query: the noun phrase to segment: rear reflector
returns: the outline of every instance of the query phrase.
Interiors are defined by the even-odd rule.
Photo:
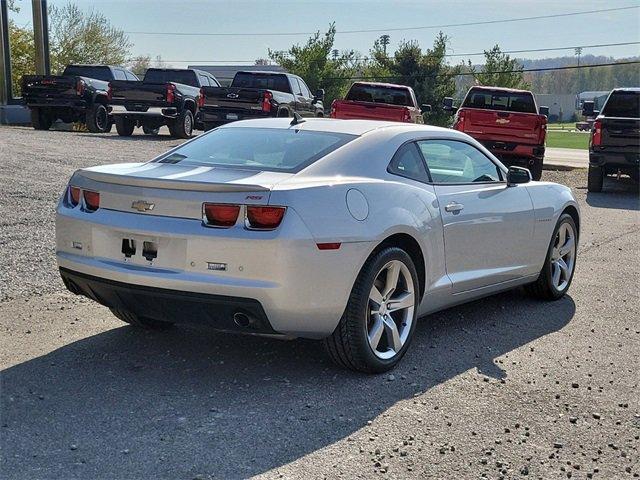
[[[92,211],[99,209],[100,201],[100,193],[87,190],[84,190],[83,193],[84,200],[87,210]]]
[[[236,223],[240,209],[240,205],[220,204],[215,204],[205,203],[203,206],[204,219],[207,225],[227,228],[232,226]]]
[[[317,243],[317,248],[320,250],[336,250],[340,248],[341,244],[342,243]]]
[[[70,186],[68,189],[69,193],[68,198],[69,203],[74,207],[77,206],[80,201],[81,190],[77,187]]]
[[[247,206],[247,227],[255,229],[275,229],[281,222],[287,207],[263,206]]]

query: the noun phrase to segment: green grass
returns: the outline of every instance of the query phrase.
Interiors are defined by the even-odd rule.
[[[562,123],[551,123],[547,125],[548,130],[575,130],[575,128],[576,122],[564,122]]]
[[[560,148],[583,149],[588,149],[589,139],[589,133],[571,132],[566,132],[549,130],[547,133],[546,142],[546,146],[550,148]]]

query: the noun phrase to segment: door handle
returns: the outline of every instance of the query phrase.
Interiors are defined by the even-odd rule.
[[[456,214],[462,210],[463,210],[464,206],[464,205],[455,202],[451,202],[445,206],[445,211],[448,212]]]

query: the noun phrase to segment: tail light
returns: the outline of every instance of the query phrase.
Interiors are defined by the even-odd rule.
[[[595,120],[592,131],[591,136],[591,145],[594,146],[600,146],[602,142],[602,124],[601,120]]]
[[[86,190],[84,190],[83,193],[84,202],[87,210],[91,211],[95,211],[99,209],[100,201],[100,194],[97,192]]]
[[[262,103],[262,111],[267,113],[270,112],[272,107],[271,102],[273,98],[272,92],[266,91],[263,96]]]
[[[75,207],[79,204],[80,200],[81,192],[80,188],[71,186],[69,186],[68,189],[68,197],[67,197],[69,204]]]
[[[331,105],[330,117],[332,118],[336,118],[336,112],[337,100],[333,100],[332,104]]]
[[[240,209],[240,205],[222,204],[217,204],[205,203],[203,206],[203,219],[207,225],[218,227],[228,228],[236,224]]]
[[[248,228],[269,230],[274,229],[281,223],[287,207],[263,206],[247,206],[246,215],[247,224]]]
[[[170,83],[168,85],[167,83],[166,98],[166,102],[169,103],[173,103],[175,99],[175,92],[176,88],[174,84]]]
[[[111,83],[108,84],[107,93],[107,98],[109,102],[111,102],[113,96],[112,87]]]
[[[403,111],[403,116],[402,121],[406,123],[411,122],[411,113],[409,109],[405,107]]]
[[[464,129],[465,111],[463,110],[459,110],[456,114],[454,118],[454,119],[453,129],[460,130],[458,131],[463,131]]]
[[[204,107],[205,103],[206,97],[204,90],[204,88],[201,88],[199,94],[198,101],[197,103],[199,108],[200,108]]]
[[[543,115],[540,115],[537,122],[536,127],[539,131],[538,136],[538,144],[541,145],[545,143],[546,134],[547,128],[547,117]]]
[[[82,96],[84,94],[85,88],[85,83],[82,79],[78,79],[77,83],[76,84],[76,93],[78,96]]]

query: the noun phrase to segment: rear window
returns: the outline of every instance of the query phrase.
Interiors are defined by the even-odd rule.
[[[529,93],[508,92],[496,90],[476,90],[472,89],[467,95],[463,103],[463,107],[494,110],[509,111],[524,113],[538,113],[536,107],[533,95]]]
[[[413,106],[413,101],[409,90],[404,88],[390,87],[376,85],[354,84],[349,91],[345,99],[347,100],[389,104],[403,106]]]
[[[110,69],[108,67],[90,66],[74,66],[72,65],[65,68],[63,75],[76,76],[80,76],[99,80],[108,81],[113,79]]]
[[[606,103],[602,112],[604,116],[613,117],[640,118],[640,92],[627,92],[619,91],[617,92],[612,92]]]
[[[147,83],[159,83],[157,84],[173,82],[196,87],[198,86],[198,84],[195,72],[182,70],[147,70],[143,81]]]
[[[235,75],[231,85],[233,87],[252,88],[273,90],[287,93],[291,93],[291,91],[287,77],[284,75],[261,74],[240,72]]]
[[[291,129],[249,128],[228,127],[216,129],[181,147],[156,162],[228,167],[245,169],[290,172],[297,172],[357,137],[353,135],[337,133],[308,131]]]

